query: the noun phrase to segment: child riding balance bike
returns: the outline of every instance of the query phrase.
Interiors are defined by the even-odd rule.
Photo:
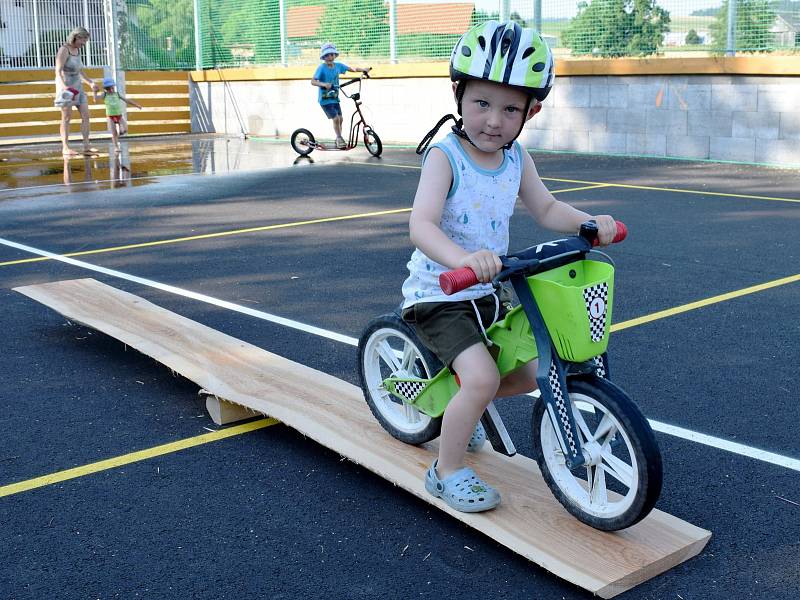
[[[376,418],[393,437],[417,445],[440,436],[439,453],[425,475],[425,489],[457,511],[474,512],[489,510],[500,504],[500,493],[464,464],[465,451],[478,450],[487,435],[494,449],[510,456],[516,452],[492,400],[539,390],[533,418],[534,453],[544,479],[559,502],[578,519],[601,530],[626,528],[648,515],[661,490],[661,459],[653,433],[637,406],[609,378],[607,347],[613,292],[613,267],[587,256],[605,256],[592,249],[622,238],[625,231],[608,215],[592,216],[555,199],[542,183],[530,156],[516,140],[526,122],[538,113],[554,82],[552,53],[537,32],[514,24],[489,21],[465,32],[452,52],[450,68],[454,96],[461,119],[448,115],[424,138],[417,151],[422,153],[446,119],[457,121],[450,134],[427,150],[410,220],[411,239],[417,247],[409,260],[401,310],[372,320],[359,340],[359,373],[365,398]],[[509,221],[518,197],[539,224],[554,231],[579,233],[508,255]],[[497,285],[509,281],[521,305],[513,307],[508,293]]]
[[[317,141],[309,129],[301,128],[294,131],[291,137],[291,144],[294,150],[302,156],[308,156],[314,149],[325,150],[351,150],[356,147],[363,127],[363,140],[368,152],[377,158],[382,152],[382,142],[371,126],[367,124],[361,109],[361,86],[363,78],[368,78],[371,67],[363,68],[353,68],[333,60],[339,55],[334,44],[327,43],[322,46],[320,58],[324,61],[318,68],[311,80],[311,84],[319,88],[319,100],[320,106],[332,123],[336,137],[334,145],[327,145]],[[346,97],[354,101],[355,110],[351,117],[348,141],[343,140],[341,128],[343,119],[339,97],[340,92]],[[343,84],[339,84],[339,75],[346,72],[357,72],[362,73],[359,78],[349,80]],[[356,90],[349,93],[343,88],[358,83]]]

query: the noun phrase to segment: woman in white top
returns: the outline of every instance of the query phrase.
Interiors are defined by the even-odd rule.
[[[91,79],[83,73],[83,64],[80,57],[80,51],[90,38],[89,33],[84,27],[77,27],[68,35],[66,43],[60,47],[55,58],[55,73],[56,95],[55,105],[60,107],[62,111],[60,130],[63,155],[68,157],[80,154],[68,146],[69,130],[73,107],[77,107],[81,118],[81,132],[83,140],[83,154],[95,154],[97,150],[91,147],[89,142],[90,126],[90,117],[88,103],[88,98],[83,89],[83,82],[89,84],[94,92],[99,90],[99,86]]]

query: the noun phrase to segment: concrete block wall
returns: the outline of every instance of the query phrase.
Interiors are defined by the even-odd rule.
[[[530,149],[736,161],[800,166],[800,77],[774,77],[723,75],[641,75],[633,76],[560,76],[542,111],[529,122],[520,139]],[[321,139],[331,139],[333,130],[316,102],[316,90],[305,80],[194,83],[192,94],[193,131],[241,132],[240,121],[251,135],[289,137],[294,129],[304,126]],[[369,120],[385,143],[416,144],[442,115],[456,110],[447,78],[425,78],[372,79],[364,82],[362,97]],[[342,98],[346,129],[353,103]]]

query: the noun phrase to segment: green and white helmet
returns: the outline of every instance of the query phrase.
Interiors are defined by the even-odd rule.
[[[514,22],[503,23],[492,20],[473,27],[463,35],[452,51],[450,63],[450,75],[452,81],[473,79],[489,81],[510,85],[532,95],[539,101],[544,100],[553,85],[555,74],[553,56],[548,46],[536,30],[525,28]]]

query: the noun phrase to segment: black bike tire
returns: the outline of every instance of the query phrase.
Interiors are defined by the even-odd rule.
[[[358,366],[359,380],[364,397],[372,413],[384,429],[395,438],[408,444],[417,445],[433,440],[440,435],[442,418],[431,418],[429,424],[423,429],[414,433],[405,432],[398,429],[384,417],[380,409],[375,403],[368,389],[365,372],[365,348],[370,337],[379,330],[385,328],[399,331],[413,342],[417,350],[427,364],[430,371],[429,376],[433,377],[442,367],[441,363],[435,355],[420,342],[412,328],[407,324],[395,313],[390,313],[375,318],[367,326],[360,337],[358,345]]]
[[[605,531],[614,531],[630,527],[645,518],[654,507],[660,495],[663,481],[663,469],[661,456],[653,430],[637,405],[617,386],[605,379],[591,375],[570,377],[567,382],[568,394],[582,393],[595,399],[611,412],[624,428],[636,455],[639,485],[632,505],[618,517],[604,518],[585,512],[562,491],[550,472],[542,452],[540,434],[543,419],[549,419],[544,401],[538,400],[533,410],[532,425],[534,455],[546,484],[562,506],[580,521],[594,528]]]
[[[292,133],[291,140],[291,144],[294,150],[301,156],[307,156],[315,149],[311,146],[303,147],[298,144],[296,140],[299,135],[304,134],[308,137],[310,143],[315,143],[315,139],[312,133],[308,130],[304,128],[299,128]]]
[[[369,153],[375,157],[379,157],[382,152],[382,143],[379,137],[375,131],[370,128],[365,130],[364,135],[364,142],[367,149]],[[373,151],[374,150],[370,148],[370,144],[368,138],[370,135],[374,138],[374,143],[377,147],[377,149]]]

